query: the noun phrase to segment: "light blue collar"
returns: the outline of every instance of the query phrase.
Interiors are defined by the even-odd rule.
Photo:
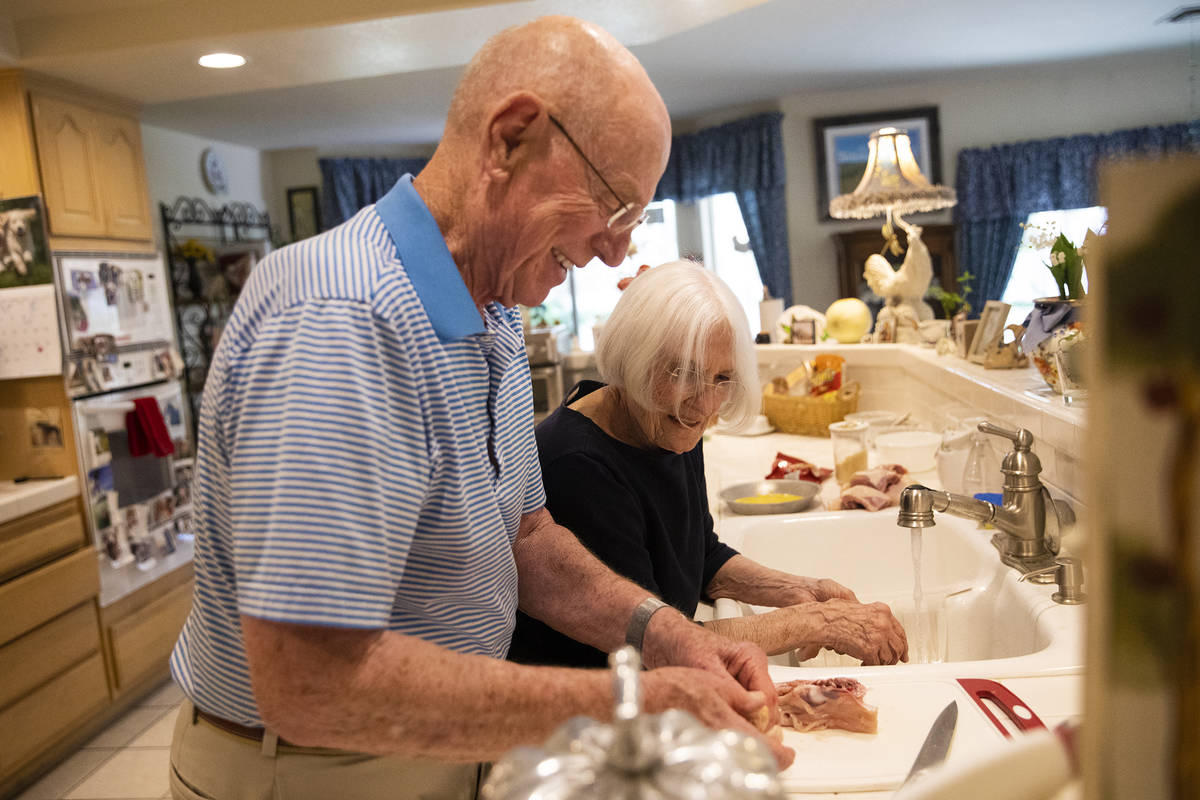
[[[460,339],[486,332],[478,309],[464,283],[437,224],[424,202],[413,186],[411,174],[406,174],[377,202],[375,207],[395,246],[399,257],[437,334],[443,341]]]

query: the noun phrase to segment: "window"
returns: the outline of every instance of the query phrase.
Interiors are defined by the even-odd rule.
[[[724,193],[702,199],[699,204],[701,225],[704,239],[704,263],[716,273],[733,291],[745,311],[750,328],[748,333],[752,338],[759,330],[759,305],[763,297],[763,287],[755,257],[750,247],[747,232],[735,193]]]
[[[567,281],[552,290],[544,303],[546,319],[556,320],[578,337],[580,349],[594,350],[593,326],[608,316],[620,296],[619,279],[634,275],[641,264],[655,265],[685,257],[699,258],[731,287],[747,314],[752,335],[757,332],[762,286],[754,256],[749,247],[745,226],[734,193],[727,193],[706,198],[695,204],[678,204],[670,200],[653,203],[648,207],[648,221],[634,230],[632,240],[635,250],[619,268],[609,268],[597,259],[581,269],[571,269]]]
[[[570,269],[567,281],[552,290],[544,303],[551,317],[557,319],[579,338],[580,349],[594,350],[593,326],[607,316],[621,295],[617,285],[622,277],[635,274],[637,267],[644,263],[655,265],[679,258],[679,251],[675,202],[667,200],[653,203],[647,207],[647,221],[632,232],[632,245],[637,250],[618,267],[612,269],[596,258],[582,269]]]
[[[1049,246],[1036,250],[1030,244],[1031,231],[1026,229],[1015,261],[1012,274],[1000,300],[1012,306],[1005,324],[1023,324],[1033,307],[1033,299],[1058,296],[1058,288],[1047,266],[1049,259]],[[1089,229],[1099,233],[1107,221],[1107,210],[1102,206],[1086,208],[1038,212],[1028,215],[1027,224],[1060,231],[1077,246],[1081,246]],[[1084,287],[1087,288],[1087,275],[1084,274]]]

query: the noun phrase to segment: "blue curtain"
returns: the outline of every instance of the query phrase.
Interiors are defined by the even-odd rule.
[[[785,191],[786,180],[781,129],[782,112],[769,112],[689,134],[673,137],[668,166],[657,188],[655,199],[694,202],[706,196],[728,192],[735,193],[746,225],[750,246],[755,256],[762,281],[773,297],[783,298],[786,306],[791,304],[791,274],[788,242]]]
[[[386,193],[400,177],[407,173],[417,174],[428,162],[428,158],[335,158],[319,160],[323,183],[322,218],[323,226],[327,229],[342,223],[363,207],[376,201]]]
[[[959,269],[975,274],[971,296],[974,309],[981,309],[986,301],[1000,298],[1012,272],[1022,232],[1019,226],[1033,212],[1094,206],[1098,204],[1096,173],[1097,162],[1106,158],[1130,156],[1154,156],[1186,150],[1200,150],[1200,133],[1195,123],[1140,128],[1095,135],[1084,135],[962,150],[958,155],[956,181],[958,203],[954,212]]]

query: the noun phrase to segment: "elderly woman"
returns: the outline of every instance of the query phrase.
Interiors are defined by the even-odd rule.
[[[563,403],[536,430],[548,506],[554,517],[611,567],[692,617],[701,598],[729,598],[777,609],[754,617],[712,621],[704,624],[727,637],[757,643],[770,655],[798,649],[808,656],[824,646],[874,665],[907,660],[906,634],[885,603],[860,604],[851,590],[833,581],[792,575],[765,567],[737,553],[717,538],[708,508],[701,434],[721,416],[734,423],[755,416],[759,405],[755,358],[744,313],[732,292],[715,274],[689,262],[674,262],[646,271],[629,285],[608,320],[595,354],[603,383],[584,380],[571,389]],[[571,639],[519,612],[509,658],[520,662],[581,666],[604,666],[605,654]]]

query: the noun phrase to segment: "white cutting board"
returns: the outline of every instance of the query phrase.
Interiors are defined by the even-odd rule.
[[[862,681],[867,688],[865,701],[878,709],[878,733],[866,734],[834,730],[804,733],[784,728],[784,744],[796,751],[796,761],[781,775],[785,791],[805,793],[888,790],[897,788],[907,775],[936,717],[952,699],[958,703],[958,720],[946,763],[985,754],[1003,742],[1003,736],[984,716],[967,694],[952,679],[905,682]]]

